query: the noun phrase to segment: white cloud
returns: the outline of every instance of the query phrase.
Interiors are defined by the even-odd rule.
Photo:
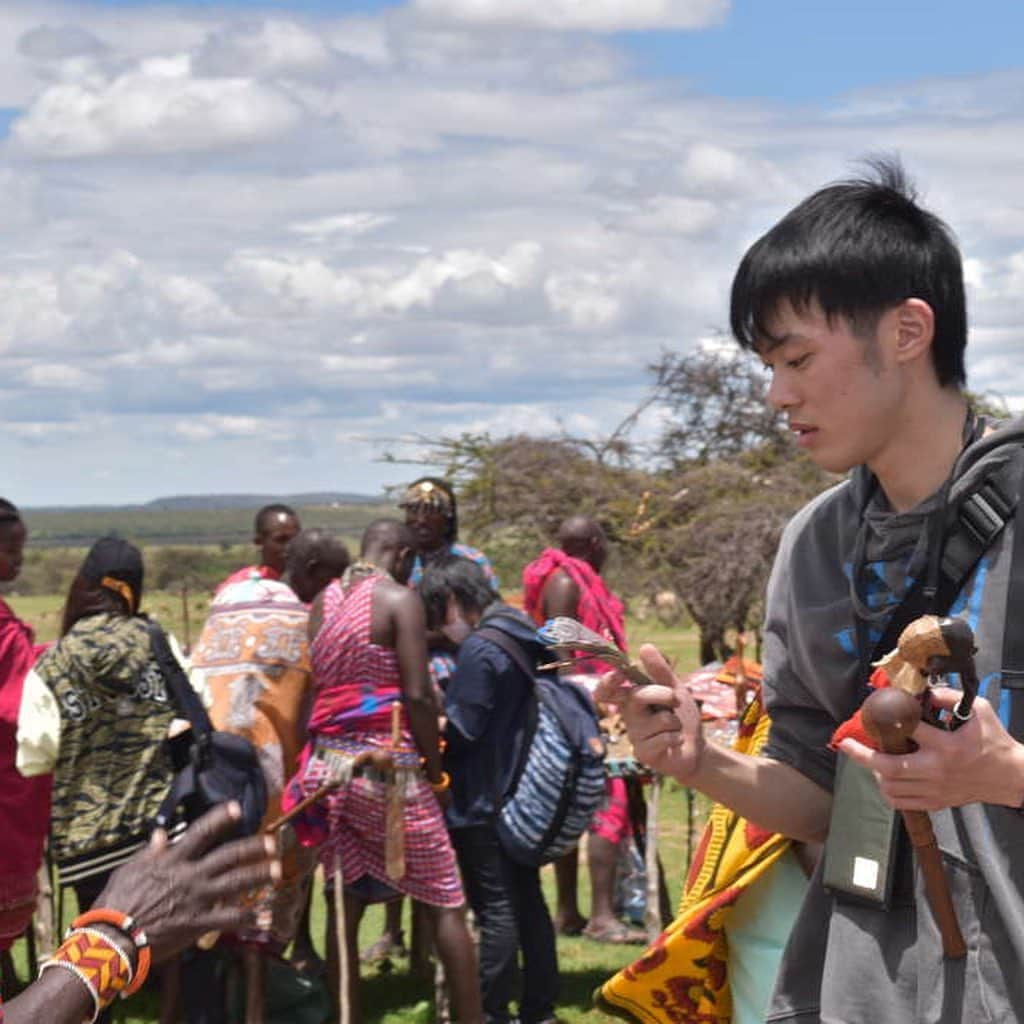
[[[196,57],[196,69],[199,74],[231,77],[248,74],[265,78],[320,72],[332,61],[331,49],[320,36],[293,21],[282,18],[268,17],[237,22],[210,33]]]
[[[645,234],[650,233],[680,236],[704,234],[718,223],[720,215],[718,206],[710,201],[683,196],[655,195],[643,200],[638,209],[628,213],[616,223],[617,228]]]
[[[58,283],[50,271],[33,269],[0,274],[0,352],[21,352],[32,353],[51,348],[56,339],[61,339],[71,326],[71,318],[60,308]]]
[[[97,81],[94,74],[80,81],[59,83],[45,90],[15,122],[12,131],[15,142],[31,156],[57,158],[125,153],[159,153],[220,149],[265,142],[282,136],[298,125],[304,115],[298,104],[277,87],[241,77],[207,78],[194,77],[188,55],[144,59],[138,66],[107,81]]]
[[[77,391],[94,389],[99,386],[99,379],[93,374],[88,373],[75,366],[57,363],[36,363],[26,369],[23,375],[23,381],[27,386],[47,390],[62,390]]]
[[[93,56],[101,53],[107,48],[93,33],[81,26],[73,25],[42,25],[25,33],[18,41],[18,51],[24,56],[43,61],[66,60],[86,56]]]
[[[423,15],[476,25],[608,32],[657,29],[695,29],[718,23],[728,11],[728,0],[513,0],[413,0],[412,7]]]
[[[371,232],[377,228],[393,222],[395,218],[391,215],[384,215],[368,211],[360,211],[349,213],[330,215],[290,225],[290,230],[313,243],[320,243],[339,236],[359,236]]]
[[[145,499],[162,490],[372,488],[401,480],[406,468],[376,464],[380,438],[466,429],[597,432],[616,426],[647,388],[645,368],[663,349],[682,350],[721,336],[732,273],[744,248],[813,187],[845,174],[861,152],[898,149],[925,189],[924,200],[949,220],[962,241],[971,301],[971,387],[1024,395],[1019,326],[1024,320],[1024,209],[1018,179],[1024,152],[1024,95],[1007,74],[907,85],[884,115],[864,111],[886,97],[860,95],[801,109],[703,96],[676,80],[643,76],[608,27],[614,18],[682,17],[683,6],[585,4],[481,3],[474,21],[456,1],[342,18],[205,6],[107,7],[13,0],[0,6],[0,103],[25,109],[0,154],[0,360],[0,406],[6,438],[0,471],[15,499],[32,502]],[[641,426],[653,438],[659,422],[652,412]]]
[[[622,314],[622,303],[613,293],[614,281],[606,276],[590,271],[570,271],[563,273],[553,273],[545,283],[545,293],[553,311],[565,317],[576,330],[609,329]]]
[[[276,442],[292,440],[293,434],[291,430],[278,424],[260,418],[248,416],[229,416],[208,414],[197,418],[176,423],[173,428],[175,434],[188,441],[200,443],[220,439],[244,439],[249,438]]]
[[[231,262],[231,270],[241,279],[260,288],[273,305],[260,308],[282,316],[297,316],[334,308],[343,309],[360,318],[430,310],[444,300],[450,313],[453,303],[470,307],[503,301],[510,292],[529,286],[535,279],[535,268],[542,252],[535,242],[514,243],[498,258],[477,250],[456,249],[422,257],[410,268],[395,272],[370,264],[357,274],[337,268],[319,259],[307,257],[283,257],[240,253]]]

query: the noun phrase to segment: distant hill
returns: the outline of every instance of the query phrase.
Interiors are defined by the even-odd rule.
[[[373,504],[387,503],[385,495],[369,495],[344,492],[311,492],[288,495],[248,494],[222,494],[176,495],[160,497],[143,504],[121,504],[22,506],[23,511],[41,513],[108,512],[150,510],[158,511],[175,510],[200,510],[257,509],[270,503],[283,503],[297,507]]]
[[[298,508],[303,507],[368,504],[378,504],[387,500],[381,495],[373,496],[344,492],[313,492],[288,495],[246,494],[226,494],[188,495],[161,497],[146,503],[141,508],[159,510],[236,509],[257,509],[270,503],[284,503]]]
[[[101,536],[112,534],[122,536],[144,545],[214,545],[248,544],[252,539],[254,511],[267,503],[282,502],[295,507],[304,526],[327,528],[348,539],[357,538],[366,525],[378,516],[399,514],[394,500],[339,492],[317,492],[292,495],[216,495],[172,496],[156,499],[144,505],[22,508],[32,545],[42,547],[85,547]]]

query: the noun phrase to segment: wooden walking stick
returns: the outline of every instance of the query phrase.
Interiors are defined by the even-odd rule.
[[[956,918],[949,887],[929,815],[923,811],[905,810],[901,813],[922,872],[927,899],[941,934],[944,954],[948,959],[962,959],[966,954],[966,946]],[[910,737],[921,720],[921,703],[905,690],[895,687],[877,690],[867,698],[861,710],[862,721],[866,731],[875,739],[886,753],[900,755],[915,749]]]
[[[405,876],[404,809],[404,792],[407,774],[392,760],[386,816],[385,859],[385,870],[389,879],[398,880]],[[391,754],[398,750],[401,738],[401,702],[395,699],[391,706]]]

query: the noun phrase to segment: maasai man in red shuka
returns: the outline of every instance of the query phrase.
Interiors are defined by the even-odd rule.
[[[582,516],[574,516],[563,522],[558,535],[560,548],[549,548],[523,569],[524,609],[539,625],[558,614],[568,614],[621,649],[626,650],[625,612],[623,603],[608,587],[600,574],[607,554],[607,540],[599,523]],[[558,600],[561,592],[569,593],[574,613],[562,610],[552,611],[552,603],[565,604]],[[596,672],[606,671],[605,667],[598,662]]]
[[[245,567],[234,572],[216,587],[217,595],[229,585],[253,579],[267,579],[279,581],[284,573],[286,564],[288,547],[301,528],[297,513],[286,504],[270,504],[261,508],[255,517],[253,542],[260,550],[261,564]]]
[[[424,904],[452,992],[454,1020],[478,1021],[481,1015],[475,951],[465,920],[463,890],[442,810],[450,779],[441,770],[437,705],[428,676],[425,613],[419,596],[406,585],[416,548],[410,529],[396,520],[383,519],[371,524],[364,533],[360,559],[347,570],[342,580],[327,587],[312,606],[310,622],[314,701],[309,723],[309,740],[301,755],[298,773],[288,786],[282,804],[286,813],[333,778],[341,784],[292,820],[301,843],[321,846],[321,859],[328,876],[344,886],[345,939],[349,964],[358,964],[358,926],[365,904],[405,893]],[[366,755],[389,749],[395,773],[392,781],[364,761]],[[328,981],[337,979],[333,898],[329,903]],[[350,970],[348,996],[354,1019],[359,1020],[358,971]],[[398,701],[400,713],[396,736],[392,708]]]
[[[600,524],[584,516],[574,516],[563,522],[558,535],[560,548],[548,548],[523,570],[524,610],[539,624],[557,616],[571,616],[624,651],[626,647],[624,605],[609,589],[600,574],[607,555],[607,540]],[[632,836],[626,780],[619,778],[606,779],[606,805],[596,813],[590,827],[587,850],[592,892],[591,916],[589,922],[582,917],[577,902],[577,851],[572,851],[556,863],[557,898],[556,927],[564,934],[582,934],[597,941],[617,943],[643,941],[642,933],[631,931],[619,921],[614,908],[615,877],[620,843]],[[596,659],[579,659],[574,663],[572,678],[592,692],[602,672],[612,668]]]
[[[25,676],[45,647],[34,645],[32,629],[17,618],[8,605],[0,598],[0,833],[3,837],[3,853],[0,859],[0,953],[5,953],[29,925],[36,905],[38,868],[42,862],[45,839],[49,827],[52,775],[24,778],[15,767],[17,721]],[[17,508],[6,500],[0,498],[0,582],[12,582],[20,572],[26,529]]]

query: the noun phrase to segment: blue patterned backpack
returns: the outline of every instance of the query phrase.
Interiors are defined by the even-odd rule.
[[[534,684],[527,705],[525,726],[518,742],[516,766],[501,804],[497,822],[498,838],[506,854],[520,864],[536,867],[556,860],[575,847],[602,801],[605,792],[604,747],[596,709],[588,694],[579,685],[559,679],[555,674],[535,671],[520,643],[500,629],[483,626],[476,633],[499,646]]]

